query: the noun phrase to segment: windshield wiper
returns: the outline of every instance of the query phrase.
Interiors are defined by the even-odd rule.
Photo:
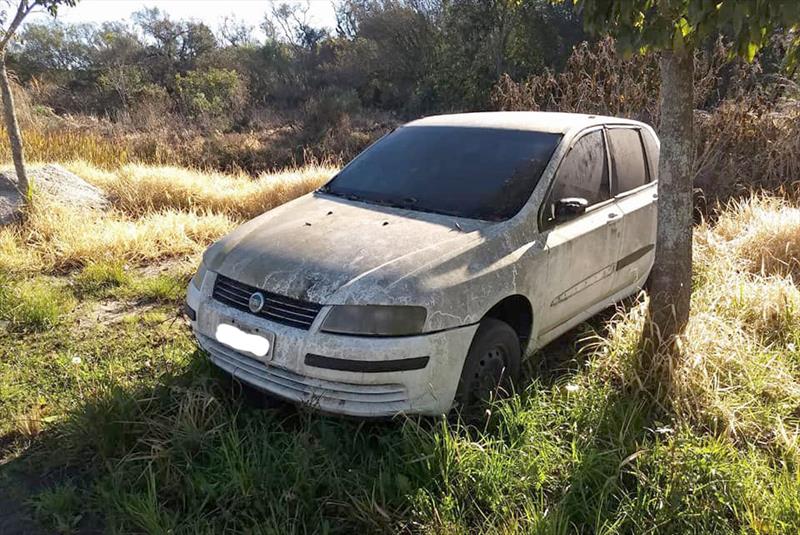
[[[383,199],[365,199],[365,202],[373,203],[378,205],[392,207],[400,209],[414,209],[413,206],[416,202],[416,199],[409,198],[399,201]]]
[[[324,186],[316,191],[338,197],[356,201],[369,202],[369,200],[356,194],[338,192],[332,191],[329,187]]]
[[[362,196],[357,194],[334,191],[327,187],[324,186],[316,191],[350,200],[383,206],[392,207],[402,209],[414,209],[413,206],[418,200],[410,196],[399,201],[384,199],[376,199]]]

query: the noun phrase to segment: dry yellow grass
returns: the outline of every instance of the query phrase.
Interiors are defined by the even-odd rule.
[[[68,161],[79,155],[87,160],[108,168],[113,168],[125,164],[133,159],[126,143],[119,139],[112,139],[85,129],[44,128],[35,124],[25,124],[22,129],[25,146],[25,154],[29,162],[39,162],[44,163],[56,161]],[[0,127],[0,160],[7,162],[11,161],[11,154],[5,130]]]
[[[39,197],[24,227],[11,227],[0,230],[0,269],[15,271],[19,270],[42,271],[64,271],[99,261],[120,261],[139,265],[156,260],[199,253],[214,240],[231,229],[235,223],[230,217],[222,214],[169,210],[148,214],[140,218],[131,218],[115,211],[103,212],[80,210],[49,201],[44,197]]]
[[[756,195],[744,200],[730,203],[715,224],[703,223],[695,231],[695,268],[699,275],[693,299],[693,313],[687,333],[686,356],[675,378],[680,405],[691,421],[702,422],[731,434],[766,444],[779,440],[775,430],[778,423],[797,420],[796,410],[800,405],[800,327],[800,292],[793,278],[800,272],[800,208],[781,198]]]
[[[682,346],[683,356],[673,371],[670,398],[680,421],[727,434],[740,442],[780,447],[800,461],[800,411],[800,291],[793,279],[800,254],[800,209],[784,200],[765,196],[754,196],[729,205],[715,224],[704,223],[695,229],[694,261],[695,279],[691,317]],[[598,373],[606,373],[610,379],[638,389],[637,379],[642,365],[639,342],[645,320],[646,298],[633,308],[620,313],[606,338],[599,343]]]
[[[203,172],[177,167],[129,164],[112,171],[101,170],[83,161],[76,161],[66,165],[71,171],[108,192],[115,206],[131,216],[137,216],[166,209],[185,210],[202,210],[228,215],[237,219],[248,219],[315,189],[328,180],[336,171],[336,167],[315,165],[262,175],[255,179],[243,174],[233,175],[214,172]]]
[[[791,205],[785,200],[773,197],[757,196],[748,200],[733,202],[728,206],[712,229],[706,225],[698,230],[698,248],[700,253],[713,256],[715,262],[726,261],[735,263],[739,268],[766,275],[800,275],[800,208]]]
[[[103,170],[83,162],[73,162],[66,167],[106,191],[115,207],[107,211],[78,210],[58,203],[44,195],[39,195],[25,225],[13,225],[0,230],[0,271],[65,271],[94,262],[114,260],[140,265],[167,258],[198,254],[210,243],[243,221],[316,188],[335,172],[333,167],[313,166],[261,176],[255,180],[243,175],[208,173],[172,167],[154,167],[139,165],[127,165],[114,171]]]

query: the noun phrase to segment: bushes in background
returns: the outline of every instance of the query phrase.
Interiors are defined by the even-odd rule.
[[[774,189],[795,184],[800,173],[800,102],[789,97],[796,88],[789,80],[777,79],[778,83],[768,83],[762,78],[763,66],[759,64],[730,63],[725,43],[721,39],[712,46],[697,53],[695,73],[695,185],[709,202],[748,192],[755,188]],[[562,71],[548,71],[519,81],[504,75],[492,89],[492,103],[495,108],[505,110],[533,110],[589,113],[626,117],[646,122],[658,129],[659,70],[657,57],[653,54],[624,57],[616,52],[614,40],[607,38],[594,45],[585,42],[576,48]]]
[[[247,91],[245,85],[235,70],[211,68],[203,71],[190,71],[183,75],[176,75],[175,83],[177,99],[183,113],[207,126],[214,125],[221,129],[229,128],[242,115],[247,99]]]

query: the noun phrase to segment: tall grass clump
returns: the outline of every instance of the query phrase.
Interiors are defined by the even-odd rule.
[[[800,280],[800,209],[787,201],[776,197],[760,196],[744,201],[731,203],[713,226],[713,231],[707,224],[699,229],[701,251],[711,256],[709,264],[723,262],[740,271],[769,276],[785,277],[791,275]]]
[[[134,217],[163,210],[204,211],[227,215],[235,219],[248,219],[315,189],[328,180],[336,171],[335,166],[323,164],[262,174],[255,179],[243,174],[229,174],[196,171],[177,167],[158,167],[129,164],[113,171],[103,171],[85,162],[77,161],[68,165],[69,169],[107,192],[116,206],[122,211]]]
[[[315,165],[268,174],[252,179],[243,174],[231,175],[169,167],[156,167],[130,164],[112,171],[102,169],[81,160],[67,165],[73,172],[105,191],[112,202],[113,208],[109,210],[78,209],[43,193],[37,195],[25,222],[0,228],[0,270],[64,271],[91,265],[82,280],[88,284],[90,280],[115,275],[107,272],[111,264],[143,265],[158,260],[196,255],[212,242],[241,222],[317,188],[335,173],[335,166]]]
[[[130,280],[130,276],[127,272],[124,264],[119,261],[111,261],[109,262],[96,262],[86,265],[74,278],[74,284],[79,293],[89,295],[99,295],[111,289],[126,285]]]

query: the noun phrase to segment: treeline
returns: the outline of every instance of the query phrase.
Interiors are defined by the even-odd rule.
[[[405,117],[446,110],[480,109],[488,106],[492,87],[504,73],[517,80],[564,65],[575,44],[587,39],[570,2],[554,6],[547,0],[520,2],[505,0],[336,0],[336,30],[319,29],[308,23],[308,7],[301,4],[267,4],[263,21],[226,20],[217,30],[193,20],[176,20],[156,8],[140,10],[128,21],[88,24],[53,22],[27,24],[9,55],[9,64],[36,104],[51,108],[57,114],[92,114],[118,119],[145,113],[152,115],[178,114],[199,125],[222,130],[246,128],[260,110],[303,109],[304,115],[321,122],[335,120],[337,115],[365,109],[386,111]]]
[[[9,55],[9,64],[20,86],[18,103],[27,153],[32,161],[83,159],[110,169],[132,162],[258,173],[310,162],[346,162],[371,142],[406,120],[435,113],[486,109],[567,111],[633,117],[659,127],[659,70],[657,54],[621,56],[611,38],[593,38],[583,33],[582,22],[569,2],[554,5],[547,0],[336,0],[337,28],[327,30],[309,25],[307,5],[266,3],[263,21],[226,20],[215,30],[198,21],[173,19],[158,9],[143,9],[129,20],[102,24],[68,24],[55,20],[25,26]],[[697,48],[695,73],[696,183],[708,197],[730,195],[757,185],[773,188],[797,181],[800,116],[798,72],[785,69],[789,34],[778,32],[752,63],[731,60],[731,47],[723,35]],[[0,156],[11,157],[0,136]]]

